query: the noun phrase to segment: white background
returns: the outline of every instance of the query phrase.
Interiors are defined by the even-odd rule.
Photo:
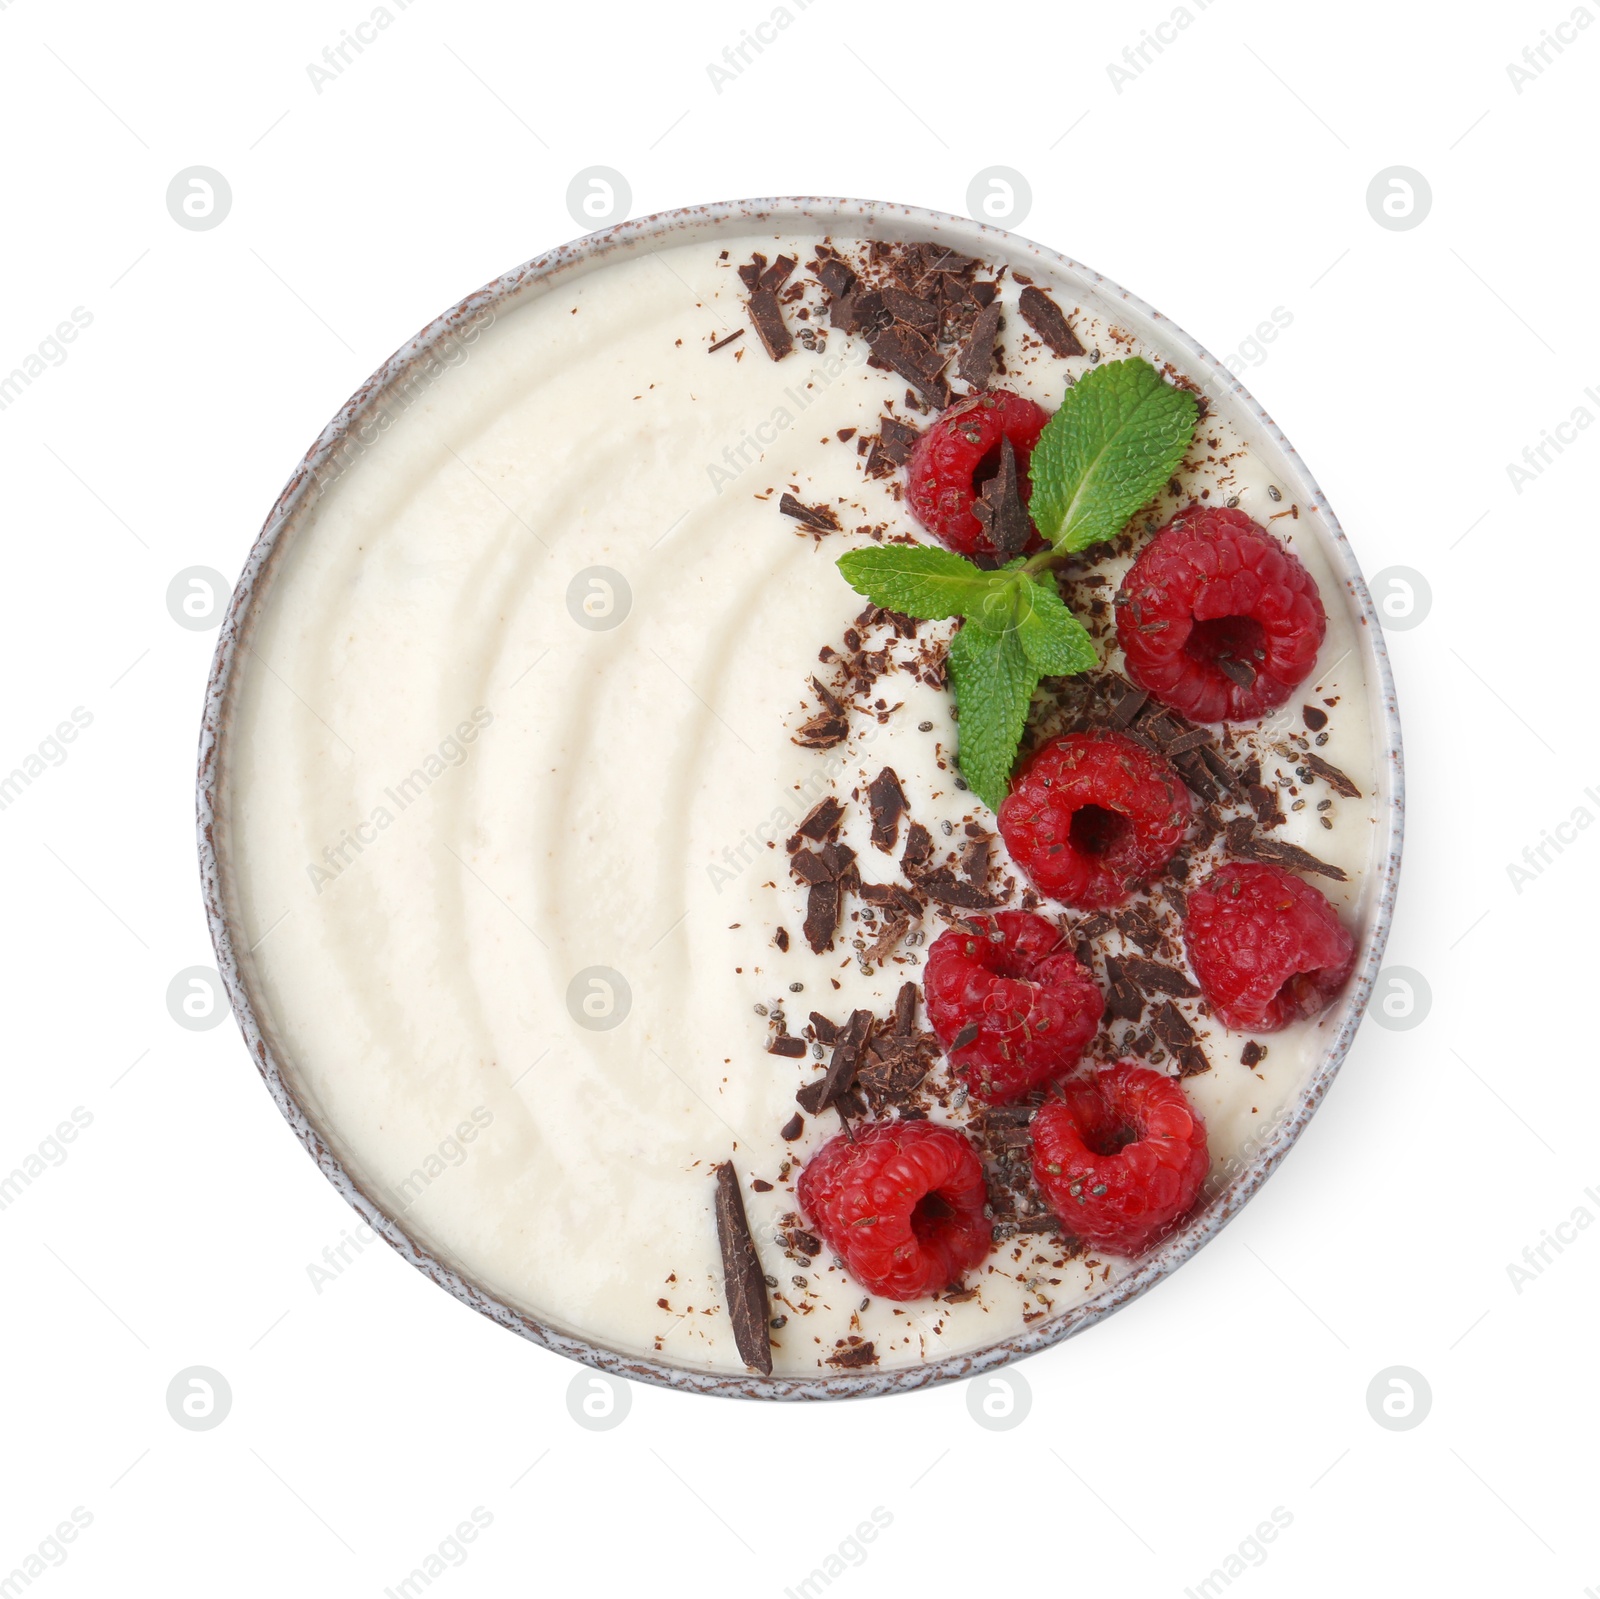
[[[23,1160],[78,1105],[93,1122],[1,1215],[0,1578],[80,1505],[94,1520],[26,1593],[382,1594],[480,1506],[493,1522],[428,1592],[783,1593],[881,1505],[893,1521],[826,1591],[1183,1593],[1281,1507],[1293,1521],[1225,1591],[1581,1594],[1600,1577],[1593,1517],[1597,1228],[1516,1285],[1506,1268],[1579,1206],[1600,1217],[1594,1034],[1572,1002],[1591,995],[1600,830],[1588,830],[1518,891],[1506,867],[1600,787],[1593,731],[1596,429],[1516,489],[1506,467],[1580,406],[1600,417],[1592,157],[1600,26],[1517,87],[1506,70],[1569,6],[1211,3],[1119,92],[1106,67],[1172,11],[1166,0],[1090,7],[814,4],[720,93],[706,67],[771,12],[766,2],[628,9],[417,0],[320,94],[305,69],[370,11],[365,0],[133,7],[12,0],[0,6],[1,374],[81,305],[94,321],[0,416],[6,579],[0,590],[0,770],[19,762],[79,705],[94,722],[0,817],[7,1020],[0,1172]],[[306,1269],[354,1220],[273,1110],[232,1025],[186,1032],[166,1012],[173,974],[211,961],[194,868],[192,758],[213,637],[168,617],[167,584],[195,564],[234,575],[285,477],[329,415],[394,348],[441,309],[510,266],[576,234],[567,183],[595,163],[627,175],[635,213],[732,196],[841,193],[965,211],[971,177],[995,163],[1027,175],[1034,204],[1019,228],[1126,283],[1223,357],[1281,306],[1293,322],[1244,378],[1308,459],[1370,574],[1401,565],[1426,577],[1432,611],[1390,640],[1405,722],[1412,811],[1391,961],[1425,974],[1433,1009],[1410,1031],[1365,1026],[1324,1109],[1257,1202],[1197,1259],[1127,1312],[1024,1365],[1032,1413],[1008,1433],[976,1426],[961,1387],[857,1404],[778,1408],[635,1389],[622,1426],[587,1432],[567,1412],[572,1366],[477,1317],[376,1246],[317,1294]],[[197,163],[227,175],[233,210],[213,231],[185,231],[167,213],[168,180]],[[213,1431],[178,1427],[164,1401],[173,1374],[198,1363],[225,1374],[233,1409]],[[1368,214],[1368,181],[1395,163],[1425,174],[1434,199],[1421,226],[1391,232]],[[1379,1427],[1365,1402],[1372,1376],[1400,1364],[1426,1376],[1433,1407],[1411,1431]]]

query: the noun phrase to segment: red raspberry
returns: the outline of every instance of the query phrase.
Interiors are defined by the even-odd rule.
[[[943,1292],[986,1257],[992,1244],[992,1226],[984,1214],[986,1189],[981,1160],[968,1138],[956,1129],[921,1120],[878,1122],[834,1137],[812,1156],[799,1177],[796,1192],[801,1207],[832,1250],[843,1258],[851,1275],[871,1292],[887,1299],[908,1300]]]
[[[1004,911],[991,918],[974,916],[968,925],[974,930],[948,929],[930,946],[925,973],[925,1001],[932,1026],[975,1100],[993,1104],[1007,1102],[1075,1064],[1096,1029],[1105,1004],[1101,991],[1054,924],[1032,913]]]
[[[907,465],[906,502],[918,522],[951,549],[966,556],[996,556],[996,549],[972,508],[983,485],[1000,470],[1002,437],[1010,439],[1015,456],[1021,495],[1025,503],[1032,493],[1027,463],[1050,415],[1035,403],[1009,391],[996,389],[973,395],[950,407],[922,433]],[[1030,552],[1045,547],[1036,534],[1027,547]]]
[[[1326,616],[1314,579],[1292,552],[1239,510],[1189,506],[1153,537],[1125,576],[1117,600],[1117,632],[1131,678],[1163,702],[1198,722],[1254,720],[1283,704],[1312,671],[1325,634]]]
[[[1323,894],[1315,887],[1275,865],[1229,861],[1188,894],[1185,934],[1190,962],[1207,1001],[1226,1026],[1237,1031],[1272,1032],[1320,1012],[1343,986],[1354,966],[1356,944]]]
[[[1095,1248],[1126,1255],[1138,1254],[1188,1211],[1210,1167],[1205,1129],[1178,1081],[1127,1059],[1065,1085],[1065,1100],[1047,1102],[1031,1120],[1032,1166],[1036,1182],[1067,1230]]]
[[[1191,807],[1189,792],[1168,760],[1123,734],[1110,731],[1067,734],[1048,742],[1029,760],[998,812],[999,829],[1012,856],[1043,892],[1076,908],[1103,908],[1124,903],[1136,883],[1162,871],[1185,834]]]

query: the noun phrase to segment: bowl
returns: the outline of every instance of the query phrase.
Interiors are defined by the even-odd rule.
[[[1212,1239],[1261,1188],[1315,1112],[1348,1050],[1372,991],[1390,924],[1402,850],[1403,778],[1398,714],[1380,624],[1353,553],[1324,497],[1277,426],[1220,362],[1167,319],[1096,272],[1052,250],[982,223],[912,207],[842,199],[795,198],[731,202],[683,208],[621,223],[537,257],[470,295],[407,342],[355,393],[318,437],[282,491],[249,555],[221,629],[206,695],[199,751],[197,809],[202,888],[218,965],[243,1037],[272,1098],[320,1169],[364,1221],[414,1266],[461,1301],[534,1343],[608,1373],[686,1391],[724,1396],[792,1400],[857,1397],[905,1391],[986,1372],[1049,1347],[1098,1322],[1149,1290]],[[218,827],[229,770],[230,709],[255,620],[271,588],[277,559],[304,526],[331,468],[352,449],[388,397],[489,314],[617,257],[700,239],[727,238],[786,228],[945,244],[959,252],[1023,264],[1077,296],[1079,302],[1153,337],[1175,357],[1185,377],[1244,414],[1275,456],[1274,473],[1317,514],[1307,520],[1344,592],[1323,594],[1329,609],[1343,601],[1363,652],[1376,781],[1374,842],[1356,911],[1359,950],[1355,972],[1339,1004],[1325,1018],[1326,1044],[1284,1112],[1199,1210],[1104,1292],[977,1350],[903,1368],[796,1377],[713,1372],[620,1351],[545,1323],[508,1304],[429,1250],[348,1171],[335,1142],[298,1096],[280,1044],[263,1020],[251,951],[229,918],[229,842]]]

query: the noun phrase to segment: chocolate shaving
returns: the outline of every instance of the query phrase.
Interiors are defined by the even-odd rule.
[[[1024,319],[1055,355],[1062,358],[1083,355],[1085,351],[1063,312],[1047,294],[1035,287],[1023,288],[1019,301],[1019,311]]]
[[[875,290],[864,290],[858,287],[832,301],[829,310],[831,324],[843,332],[865,336],[870,340],[893,325],[892,315],[884,304],[882,295]]]
[[[796,261],[792,257],[781,255],[760,275],[759,282],[760,288],[776,293],[781,290],[795,267]]]
[[[842,822],[844,807],[838,799],[828,795],[811,810],[798,826],[796,832],[788,842],[791,852],[798,847],[798,841],[803,838],[819,843],[826,838],[836,835]]]
[[[906,888],[898,884],[881,884],[861,883],[858,889],[859,897],[867,903],[884,910],[891,916],[897,918],[915,919],[920,917],[924,909],[923,901]]]
[[[893,1032],[900,1037],[909,1036],[914,1030],[915,1015],[918,989],[914,982],[905,982],[897,993],[893,1015]]]
[[[1152,1018],[1151,1026],[1161,1042],[1179,1063],[1179,1076],[1186,1077],[1197,1075],[1210,1070],[1210,1063],[1196,1042],[1193,1029],[1177,1007],[1169,1000],[1158,1006]]]
[[[979,839],[971,839],[960,849],[956,871],[974,886],[984,887],[987,883],[991,867],[991,840],[987,837]]]
[[[1295,758],[1337,793],[1347,798],[1361,798],[1361,790],[1345,773],[1317,755],[1309,752]]]
[[[883,304],[896,320],[931,338],[937,336],[940,320],[939,307],[933,303],[891,285],[882,290]]]
[[[1195,998],[1201,992],[1191,980],[1175,968],[1159,962],[1138,957],[1124,957],[1120,963],[1124,976],[1146,993],[1160,993],[1180,998]]]
[[[976,258],[960,255],[945,246],[923,240],[916,248],[926,275],[932,273],[962,275],[975,271],[980,263]]]
[[[1124,729],[1132,725],[1149,700],[1148,693],[1122,678],[1114,676],[1111,686],[1111,700],[1108,717],[1112,726]]]
[[[936,1049],[931,1035],[925,1035],[925,1039],[889,1037],[874,1039],[857,1074],[856,1083],[865,1093],[874,1111],[905,1098],[922,1082],[934,1063]]]
[[[1145,998],[1138,986],[1124,975],[1122,962],[1118,957],[1107,955],[1104,961],[1109,990],[1103,1015],[1105,1021],[1121,1020],[1135,1023],[1139,1022],[1144,1012]]]
[[[853,1086],[857,1069],[874,1020],[871,1011],[858,1008],[840,1031],[828,1066],[822,1077],[803,1086],[795,1096],[803,1110],[813,1115],[834,1104]]]
[[[972,507],[974,514],[987,531],[990,542],[1001,557],[1008,559],[1020,554],[1034,534],[1034,527],[1022,498],[1014,450],[1009,438],[1002,437],[999,471],[985,485]]]
[[[787,1142],[792,1142],[799,1138],[804,1130],[804,1119],[800,1113],[796,1111],[784,1125],[780,1132],[780,1138]]]
[[[945,361],[927,340],[911,328],[896,322],[870,339],[873,357],[906,379],[934,407],[942,409],[950,403],[951,391],[943,375]]]
[[[738,328],[721,339],[708,346],[708,353],[715,353],[743,336],[744,328]]]
[[[790,947],[790,936],[786,928],[780,926],[775,930],[774,942],[781,951],[786,953]]]
[[[747,308],[751,323],[770,357],[775,361],[783,359],[793,349],[793,338],[785,323],[776,294],[770,288],[758,287],[749,296]]]
[[[1326,711],[1310,705],[1302,705],[1302,715],[1305,726],[1312,732],[1318,732],[1326,727],[1329,719]]]
[[[717,1165],[715,1213],[724,1274],[725,1298],[738,1352],[745,1364],[763,1375],[771,1375],[772,1365],[769,1330],[770,1311],[765,1279],[748,1224],[737,1175],[731,1161]]]
[[[978,1024],[969,1022],[961,1028],[951,1043],[950,1048],[952,1053],[965,1048],[972,1044],[979,1035],[980,1030]]]
[[[841,531],[841,524],[835,510],[826,506],[808,506],[797,500],[792,494],[785,492],[780,498],[779,509],[782,514],[792,518],[815,532]]]
[[[1256,668],[1249,663],[1224,653],[1218,653],[1212,659],[1212,664],[1238,686],[1248,689],[1253,685],[1258,674]]]
[[[906,842],[900,861],[902,871],[913,881],[932,858],[933,850],[932,836],[922,823],[912,822],[909,827]]]
[[[812,951],[819,954],[832,949],[834,937],[838,927],[842,898],[838,882],[829,881],[813,884],[808,891],[807,908],[802,928],[803,933]]]
[[[1324,876],[1336,881],[1345,881],[1348,875],[1344,870],[1319,859],[1303,848],[1286,842],[1259,837],[1252,834],[1253,823],[1250,818],[1241,818],[1229,823],[1227,829],[1227,842],[1230,853],[1245,859],[1276,865],[1289,870]]]
[[[837,1041],[839,1030],[836,1024],[822,1014],[812,1011],[809,1018],[813,1034],[817,1041],[827,1046],[831,1046]]]
[[[773,1036],[767,1046],[767,1052],[772,1055],[790,1058],[803,1058],[807,1052],[805,1041],[801,1038],[784,1034]]]
[[[1267,1054],[1267,1049],[1256,1040],[1248,1040],[1241,1052],[1241,1064],[1248,1068],[1252,1068],[1260,1062]]]
[[[873,1342],[869,1340],[849,1343],[826,1358],[826,1363],[839,1369],[853,1369],[876,1364],[878,1359]]]
[[[837,300],[847,295],[854,287],[857,281],[854,271],[841,259],[835,256],[826,256],[819,259],[816,269],[816,276],[829,300]]]
[[[803,723],[792,738],[792,742],[802,747],[823,750],[835,747],[848,737],[849,730],[848,715],[842,702],[814,677],[810,680],[813,690],[821,702],[824,709]]]
[[[984,889],[958,877],[948,867],[922,872],[913,879],[916,887],[936,903],[956,908],[982,910],[989,910],[1001,907],[1005,902],[1004,896],[993,896]]]
[[[914,425],[886,415],[882,420],[879,432],[872,444],[865,468],[866,474],[874,478],[888,476],[896,468],[906,463],[914,449],[920,433]]]
[[[995,348],[1000,322],[1000,306],[996,300],[980,311],[974,319],[968,336],[960,351],[956,366],[957,376],[974,390],[986,389],[992,375],[995,357]]]
[[[871,842],[878,849],[886,853],[892,853],[898,840],[900,820],[907,810],[907,802],[897,775],[892,768],[884,767],[868,786],[868,797],[871,820]]]

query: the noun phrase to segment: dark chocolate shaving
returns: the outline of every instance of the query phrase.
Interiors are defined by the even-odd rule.
[[[725,1298],[738,1352],[745,1364],[763,1375],[771,1375],[772,1367],[769,1331],[770,1310],[765,1279],[748,1224],[738,1178],[731,1161],[717,1165],[715,1213],[724,1274]]]
[[[826,1363],[839,1369],[854,1369],[876,1364],[878,1359],[873,1342],[856,1340],[845,1345],[826,1358]]]
[[[1210,1071],[1210,1063],[1196,1042],[1193,1029],[1177,1007],[1169,1000],[1157,1007],[1152,1018],[1151,1025],[1157,1037],[1179,1064],[1179,1076],[1188,1077]]]
[[[744,328],[738,328],[721,339],[708,346],[708,353],[715,353],[743,336]]]
[[[1348,875],[1343,869],[1321,860],[1303,848],[1289,843],[1261,837],[1252,833],[1253,824],[1250,818],[1241,818],[1227,824],[1227,842],[1230,853],[1245,859],[1279,866],[1289,870],[1324,876],[1336,881],[1345,881]]]
[[[839,1032],[829,1064],[823,1076],[803,1086],[796,1095],[796,1100],[806,1112],[815,1115],[839,1101],[853,1086],[863,1050],[870,1034],[874,1018],[869,1010],[860,1009],[853,1012],[849,1020]]]
[[[959,877],[951,869],[942,867],[935,870],[922,872],[913,879],[915,886],[931,900],[939,904],[960,909],[989,910],[1001,907],[1005,902],[1004,896],[991,895],[987,890]]]
[[[1062,358],[1083,355],[1085,351],[1063,312],[1047,294],[1035,287],[1030,286],[1023,289],[1019,301],[1019,311],[1024,319],[1055,355]]]
[[[796,265],[795,259],[781,254],[760,276],[759,281],[760,288],[776,293],[783,287]]]
[[[950,1047],[952,1053],[968,1047],[978,1038],[980,1029],[977,1024],[969,1022],[961,1028],[953,1040]]]
[[[768,1043],[767,1052],[772,1055],[790,1058],[803,1058],[807,1052],[805,1041],[801,1038],[784,1034],[780,1034],[773,1037]]]
[[[1218,653],[1212,657],[1212,664],[1238,686],[1249,689],[1253,684],[1258,674],[1256,668],[1248,662],[1236,658],[1226,653]]]
[[[1175,968],[1159,962],[1138,957],[1124,957],[1120,963],[1125,977],[1146,993],[1159,993],[1181,998],[1194,998],[1201,991],[1189,978]]]
[[[896,322],[870,340],[873,357],[906,379],[934,407],[942,409],[950,403],[951,391],[942,373],[946,363],[930,343],[912,328]]]
[[[803,838],[819,843],[826,838],[837,834],[844,815],[844,805],[832,795],[826,797],[811,810],[798,826],[796,832],[789,841],[791,851],[798,847],[798,840]]]
[[[918,988],[914,982],[905,982],[897,993],[893,1015],[893,1032],[900,1037],[909,1036],[914,1029]]]
[[[892,853],[898,840],[900,820],[907,810],[907,802],[897,775],[892,768],[884,767],[868,786],[868,797],[871,820],[871,842],[878,849],[886,853]]]
[[[987,531],[990,542],[1001,557],[1009,559],[1021,553],[1033,536],[1034,528],[1022,498],[1014,450],[1009,438],[1002,437],[999,471],[985,485],[972,507],[974,514]]]
[[[807,909],[802,928],[803,933],[812,951],[819,954],[832,949],[834,937],[838,927],[842,898],[838,882],[819,882],[810,887],[807,898]]]
[[[823,750],[835,747],[848,737],[849,730],[848,715],[842,702],[813,676],[810,684],[824,708],[802,724],[790,741],[802,747]]]
[[[974,390],[986,390],[993,372],[996,342],[1000,323],[1000,306],[996,300],[980,311],[974,319],[968,336],[959,353],[956,368],[957,376]]]
[[[846,333],[864,336],[870,340],[893,325],[893,319],[879,292],[856,287],[831,302],[829,314],[832,325]]]
[[[815,532],[841,531],[841,524],[835,511],[829,506],[808,506],[797,500],[792,494],[786,492],[780,497],[779,510],[784,515],[790,517]]]
[[[1104,961],[1109,990],[1103,1015],[1105,1021],[1139,1022],[1144,1012],[1145,998],[1138,986],[1124,975],[1122,962],[1118,957],[1106,955]]]
[[[936,304],[891,285],[882,290],[883,303],[895,319],[931,339],[937,336],[940,322],[939,308]]]
[[[894,469],[905,464],[914,449],[921,432],[913,425],[893,417],[884,416],[879,432],[872,444],[865,468],[868,477],[878,478],[890,475]]]
[[[1302,715],[1305,726],[1312,732],[1318,732],[1326,727],[1329,719],[1326,711],[1320,708],[1309,705],[1302,705]]]
[[[820,1013],[812,1011],[809,1018],[813,1034],[817,1041],[826,1046],[831,1046],[837,1041],[839,1029],[835,1023]]]
[[[856,275],[846,262],[835,256],[821,256],[820,252],[815,274],[829,300],[835,300],[847,295],[856,284]]]
[[[747,308],[751,323],[770,357],[776,362],[789,354],[793,347],[793,338],[785,323],[776,294],[769,288],[759,287],[749,295]]]
[[[1345,773],[1317,755],[1308,752],[1295,758],[1337,793],[1347,798],[1361,798],[1361,790]]]
[[[1260,1062],[1267,1054],[1267,1049],[1256,1040],[1248,1040],[1241,1052],[1241,1064],[1248,1068],[1252,1068]]]

